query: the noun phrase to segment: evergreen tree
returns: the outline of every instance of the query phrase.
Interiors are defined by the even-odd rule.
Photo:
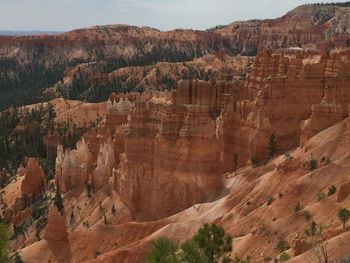
[[[60,212],[63,208],[63,201],[60,191],[58,184],[56,188],[55,201],[55,205]]]
[[[276,138],[275,134],[271,134],[270,138],[269,136],[268,146],[268,150],[270,158],[273,158],[274,155],[276,150],[276,146],[277,142],[276,143]]]
[[[197,243],[193,242],[191,240],[186,242],[181,245],[181,248],[183,252],[181,257],[181,261],[183,262],[190,263],[206,263],[208,262],[206,257],[204,256]]]
[[[176,254],[179,248],[178,244],[168,239],[164,238],[160,238],[153,242],[153,246],[149,254],[146,259],[145,263],[173,263],[180,262]]]
[[[205,263],[232,262],[228,257],[226,255],[232,251],[232,238],[230,235],[226,235],[223,228],[214,224],[212,225],[205,224],[192,239],[182,244],[180,249],[178,244],[166,238],[161,238],[155,241],[151,250],[146,259],[146,263],[178,263]],[[249,261],[242,261],[237,257],[233,262],[248,262]]]
[[[228,235],[225,235],[225,232],[223,228],[218,226],[214,224],[211,225],[205,224],[202,228],[198,230],[197,234],[192,239],[198,246],[203,252],[206,257],[209,261],[214,263],[219,262],[219,258],[220,259],[224,260],[226,254],[232,251],[232,237]]]
[[[340,209],[338,213],[338,216],[340,220],[341,222],[342,220],[343,226],[344,229],[346,227],[346,223],[350,218],[350,211],[348,209],[344,208],[342,209]]]
[[[8,262],[8,257],[9,239],[10,237],[7,226],[5,224],[1,223],[0,224],[0,262]]]

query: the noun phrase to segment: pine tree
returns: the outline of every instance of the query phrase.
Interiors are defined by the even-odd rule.
[[[275,134],[271,134],[270,138],[269,136],[268,146],[268,150],[270,158],[273,158],[274,155],[276,150],[276,146],[277,142],[276,143],[276,138]]]
[[[342,220],[343,226],[344,229],[346,227],[346,223],[350,218],[350,211],[348,209],[344,208],[342,209],[340,209],[338,213],[338,216],[340,220],[341,222]]]
[[[153,246],[149,254],[146,259],[145,263],[172,263],[179,262],[177,257],[176,254],[179,248],[178,244],[168,239],[164,238],[160,238],[153,242]]]
[[[9,240],[10,236],[8,231],[7,226],[2,223],[0,223],[0,262],[8,262],[8,256]]]
[[[56,188],[55,201],[55,205],[60,212],[63,208],[63,201],[60,191],[58,184]]]
[[[218,262],[220,259],[225,260],[225,255],[232,251],[232,237],[228,235],[225,235],[225,232],[223,228],[218,226],[214,224],[211,225],[205,224],[202,228],[198,230],[197,234],[193,238],[193,240],[203,252],[209,261],[210,262]]]

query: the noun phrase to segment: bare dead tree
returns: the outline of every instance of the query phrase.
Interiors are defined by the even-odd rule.
[[[324,237],[322,231],[320,230],[321,231],[311,238],[311,247],[309,259],[307,261],[311,263],[312,262],[325,263],[330,263],[327,246],[328,244],[327,240],[324,240]]]
[[[317,238],[317,239],[313,247],[312,246],[312,251],[314,255],[317,259],[319,263],[327,263],[331,262],[329,260],[327,246],[327,241],[324,241],[321,236],[321,238]]]

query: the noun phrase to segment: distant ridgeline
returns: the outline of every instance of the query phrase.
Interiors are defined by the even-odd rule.
[[[255,20],[235,22],[226,26],[218,26],[206,31],[184,30],[176,30],[165,32],[146,27],[142,28],[124,25],[104,26],[76,30],[58,35],[0,36],[0,110],[13,106],[35,103],[59,96],[94,101],[104,100],[112,92],[142,90],[140,83],[127,82],[120,80],[106,84],[105,79],[97,79],[93,76],[96,81],[85,81],[85,76],[77,74],[76,84],[66,89],[64,83],[67,72],[82,64],[97,63],[92,74],[100,76],[124,67],[153,65],[159,62],[176,62],[189,61],[202,56],[219,51],[231,55],[239,54],[253,56],[265,48],[273,49],[295,47],[329,50],[333,48],[350,46],[348,16],[345,7],[349,6],[350,2],[341,3],[316,4],[299,7],[281,18],[273,20]],[[171,89],[175,87],[173,77],[164,75],[153,89],[158,89],[158,85]],[[298,29],[303,24],[304,28]],[[129,77],[133,74],[130,70]]]
[[[22,39],[18,44],[14,38],[9,40],[14,42],[13,46],[8,46],[9,44],[2,44],[6,41],[0,37],[0,51],[6,45],[9,50],[18,50],[19,54],[9,57],[0,56],[0,111],[11,106],[25,105],[47,100],[51,98],[43,94],[44,90],[63,80],[65,70],[70,67],[92,61],[99,61],[99,70],[101,73],[110,72],[117,69],[128,66],[141,66],[152,65],[159,61],[167,61],[172,62],[192,60],[194,57],[203,55],[206,51],[201,50],[201,47],[189,47],[187,51],[183,51],[179,50],[175,47],[162,47],[159,45],[155,46],[152,51],[146,53],[142,50],[130,58],[125,58],[118,56],[110,58],[105,52],[108,46],[99,46],[100,42],[91,43],[91,46],[87,47],[82,46],[81,48],[86,48],[86,58],[69,59],[69,55],[66,57],[61,57],[61,53],[75,52],[69,45],[60,47],[51,46],[52,42],[38,41],[33,36],[34,41]],[[90,89],[91,97],[100,100],[106,99],[105,94],[110,94],[110,92],[131,91],[134,87],[126,86],[119,86],[117,82],[113,87],[107,87],[108,91],[100,94],[102,90],[107,88],[101,85],[101,90],[97,87],[80,87],[84,90]],[[75,49],[80,49],[78,40],[75,44],[73,40],[72,45],[77,45]],[[72,93],[79,91],[79,86],[76,90]],[[60,40],[58,44],[63,44]],[[69,94],[65,98],[70,98]],[[101,94],[105,97],[100,98]],[[50,65],[46,65],[47,61]]]
[[[329,2],[331,3],[319,3],[311,4],[309,5],[324,6],[329,6],[344,7],[349,7],[350,5],[350,1],[346,2],[341,2],[335,3]]]

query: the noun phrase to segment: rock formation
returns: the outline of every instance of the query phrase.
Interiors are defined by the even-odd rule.
[[[212,92],[216,93],[214,85],[210,85],[205,82],[187,82],[179,83],[178,91],[174,94],[173,105],[165,104],[152,101],[139,100],[135,101],[135,106],[130,116],[128,127],[125,137],[125,153],[121,155],[119,174],[116,185],[121,198],[132,210],[153,213],[159,212],[170,213],[204,200],[208,195],[208,190],[214,194],[221,187],[221,179],[219,175],[221,171],[219,158],[220,150],[216,135],[215,113],[219,106],[219,98],[210,101],[209,97]],[[178,191],[182,192],[181,196],[177,195]],[[190,92],[197,89],[201,92]]]
[[[25,199],[32,199],[43,193],[45,189],[44,188],[44,174],[42,169],[38,164],[37,160],[34,158],[29,158],[24,174],[24,178],[21,185],[21,189],[22,197]]]
[[[337,197],[337,202],[343,202],[350,194],[350,182],[348,183],[346,183],[342,184],[339,190]]]
[[[56,207],[52,207],[49,211],[48,218],[48,222],[46,227],[44,231],[44,239],[50,241],[50,240],[57,241],[64,241],[68,240],[68,236],[66,224],[64,215],[60,214],[57,208]]]
[[[56,166],[56,182],[59,187],[61,192],[64,193],[74,188],[87,182],[89,178],[88,177],[89,172],[92,168],[92,157],[90,152],[87,146],[84,137],[82,140],[77,142],[77,150],[73,150],[67,149],[64,152],[62,146],[58,145],[57,149]]]
[[[117,126],[127,123],[127,117],[130,113],[131,111],[132,105],[128,98],[128,97],[121,96],[119,100],[119,102],[115,101],[114,95],[113,97],[108,99],[107,103],[106,124],[106,128],[113,132],[116,130]]]
[[[232,99],[228,94],[225,104],[228,109],[221,110],[219,133],[227,148],[225,153],[239,153],[239,162],[243,164],[253,158],[257,161],[265,160],[268,156],[267,143],[271,134],[275,134],[277,139],[277,150],[283,152],[299,145],[299,141],[305,141],[317,132],[330,126],[348,116],[348,104],[350,100],[347,89],[350,80],[349,75],[350,66],[348,62],[349,54],[346,52],[322,56],[316,53],[292,50],[287,50],[273,54],[268,51],[263,51],[255,60],[252,69],[242,90],[236,90],[241,94],[239,99],[235,99],[235,91]],[[300,130],[301,122],[311,117],[313,120],[304,122]],[[229,114],[224,113],[231,110]]]
[[[147,92],[143,93],[112,94],[107,102],[107,117],[98,128],[77,145],[77,150],[69,151],[58,148],[57,167],[56,172],[61,191],[65,192],[90,180],[94,189],[99,189],[112,178],[114,187],[123,201],[134,211],[158,212],[168,214],[204,200],[208,197],[208,191],[215,195],[221,185],[221,173],[233,170],[233,156],[237,155],[238,167],[251,162],[258,162],[268,159],[268,142],[270,135],[275,134],[277,141],[277,152],[285,152],[305,142],[316,133],[347,117],[349,97],[347,89],[350,82],[348,52],[329,53],[323,54],[313,51],[288,49],[273,53],[266,50],[257,56],[244,85],[238,85],[233,83],[209,81],[180,81],[176,91],[168,93]],[[297,168],[292,161],[290,165],[280,167],[281,172]],[[176,195],[180,188],[182,192],[181,199]]]
[[[308,245],[306,240],[300,239],[298,235],[294,238],[292,245],[292,257],[294,257],[298,256],[302,254],[308,250]]]
[[[116,162],[111,139],[107,139],[109,140],[105,143],[101,143],[100,149],[97,160],[97,165],[92,175],[92,184],[94,188],[96,190],[100,188],[104,185],[108,183],[108,182],[112,176],[113,169],[115,168],[115,164]]]

